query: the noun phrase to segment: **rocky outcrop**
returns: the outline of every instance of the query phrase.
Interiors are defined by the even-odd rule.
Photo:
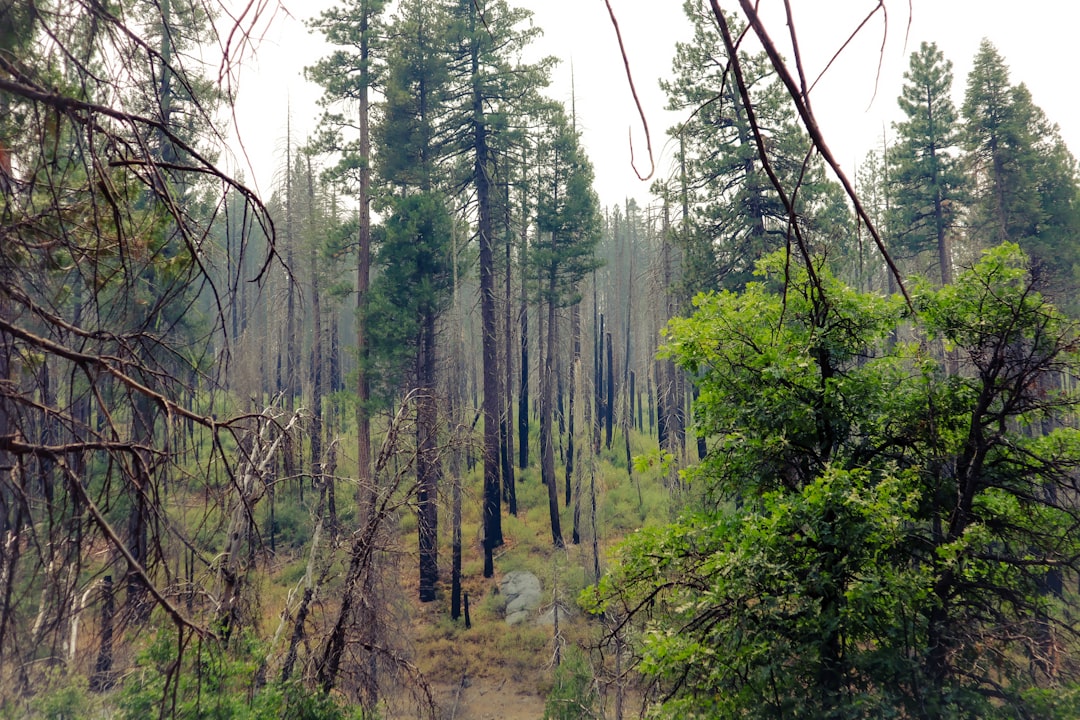
[[[500,592],[506,600],[505,617],[507,624],[513,625],[530,620],[541,603],[541,584],[539,578],[531,572],[518,570],[507,573],[500,582]]]

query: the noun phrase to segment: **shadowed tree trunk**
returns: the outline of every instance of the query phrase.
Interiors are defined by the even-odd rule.
[[[569,506],[572,495],[572,477],[574,472],[575,458],[575,418],[576,388],[580,367],[580,303],[575,303],[571,309],[571,334],[572,356],[569,374],[568,414],[568,432],[565,471],[565,504]],[[575,512],[573,543],[578,544],[578,531]]]
[[[610,449],[612,445],[615,397],[614,372],[612,338],[612,334],[608,332],[605,339],[606,343],[606,383],[604,414],[605,418],[605,447]]]
[[[420,351],[417,362],[419,376],[417,406],[417,441],[419,576],[419,599],[423,602],[433,601],[436,597],[435,586],[438,580],[437,545],[437,488],[441,474],[437,440],[437,402],[434,378],[435,372],[435,315],[429,312],[424,319]]]
[[[503,544],[501,521],[500,464],[500,447],[499,426],[502,404],[500,393],[492,236],[492,222],[488,136],[479,71],[479,43],[477,9],[475,2],[470,4],[469,18],[471,75],[472,79],[472,123],[475,185],[478,209],[479,259],[481,322],[483,369],[483,448],[484,489],[483,494],[484,563],[483,576],[490,578],[494,575],[493,550]]]
[[[543,481],[546,485],[549,505],[549,513],[554,546],[561,549],[564,545],[561,530],[558,503],[558,489],[555,475],[553,426],[554,356],[557,337],[556,305],[554,301],[556,280],[554,270],[549,275],[548,285],[547,320],[545,324],[545,343],[541,384],[540,408],[541,412],[540,424],[541,468]]]
[[[503,402],[500,425],[500,437],[503,485],[502,489],[508,512],[512,515],[517,516],[517,504],[514,464],[513,414],[513,333],[512,262],[511,201],[509,183],[506,183],[504,202],[505,262],[504,289],[504,369]]]

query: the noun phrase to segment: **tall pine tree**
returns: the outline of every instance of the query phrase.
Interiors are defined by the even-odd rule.
[[[953,77],[951,64],[934,44],[924,42],[912,56],[898,103],[906,119],[896,124],[897,142],[890,158],[894,218],[889,224],[896,229],[897,245],[912,256],[928,251],[936,251],[936,262],[942,285],[951,282],[953,264],[949,236],[957,221],[964,180],[957,156],[959,133],[956,111],[950,96]]]

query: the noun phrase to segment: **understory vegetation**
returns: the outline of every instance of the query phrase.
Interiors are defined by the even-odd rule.
[[[328,52],[300,73],[321,91],[317,131],[299,139],[285,117],[279,170],[265,199],[228,171],[234,83],[273,9],[196,0],[0,0],[0,718],[288,718],[617,718],[1074,718],[1080,716],[1080,426],[1077,415],[1080,175],[1060,131],[988,39],[981,44],[962,89],[953,90],[952,62],[930,41],[911,52],[894,124],[847,179],[814,118],[793,15],[780,50],[754,3],[684,2],[687,32],[660,87],[682,120],[668,131],[672,162],[653,178],[649,202],[603,200],[574,104],[548,96],[556,58],[537,57],[532,12],[505,0],[345,0],[324,4],[305,22]],[[541,587],[519,614],[503,583],[511,576]]]

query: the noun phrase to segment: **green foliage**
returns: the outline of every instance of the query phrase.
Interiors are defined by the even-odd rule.
[[[579,720],[596,717],[595,708],[597,694],[592,669],[589,664],[587,656],[576,646],[570,646],[563,654],[561,663],[555,668],[553,686],[548,695],[545,705],[544,720]]]
[[[575,304],[580,298],[577,287],[582,278],[600,265],[594,251],[600,236],[599,202],[593,187],[593,169],[580,144],[579,136],[560,107],[552,107],[547,115],[547,127],[537,150],[539,170],[536,216],[538,235],[530,249],[530,259],[536,268],[541,300],[559,307]]]
[[[946,283],[951,274],[945,236],[956,223],[965,180],[955,153],[959,140],[957,114],[951,99],[952,66],[935,44],[925,42],[911,55],[909,70],[904,73],[905,83],[898,101],[906,120],[893,124],[898,134],[896,146],[890,158],[894,165],[892,176],[895,217],[890,220],[900,246],[910,254],[937,250],[941,276]]]
[[[382,17],[387,0],[346,0],[325,10],[309,22],[309,27],[322,33],[325,41],[336,49],[305,70],[305,77],[324,88],[320,104],[324,110],[313,145],[319,149],[338,151],[341,159],[327,174],[355,186],[360,183],[360,168],[369,168],[371,149],[362,145],[361,139],[352,134],[356,121],[351,111],[353,103],[381,82],[384,69],[386,28]]]
[[[1056,687],[1064,709],[1077,679],[1071,664],[1055,662],[1051,643],[1071,647],[1072,597],[1060,592],[1062,573],[1075,572],[1080,543],[1071,529],[1080,517],[1069,499],[1080,460],[1079,432],[1067,425],[1074,400],[1055,380],[1076,368],[1075,329],[1032,289],[1025,258],[1014,244],[992,250],[951,286],[936,290],[924,282],[915,293],[916,316],[895,301],[853,292],[820,268],[818,284],[792,267],[783,293],[784,257],[770,257],[760,265],[761,279],[742,292],[702,296],[694,317],[672,321],[666,352],[700,380],[696,422],[709,439],[709,457],[688,475],[695,498],[674,525],[641,529],[621,548],[618,567],[584,598],[596,610],[620,607],[638,613],[643,672],[658,679],[671,694],[664,717],[935,718],[1039,716]],[[886,337],[904,315],[916,337],[940,338],[959,355],[962,371],[952,376],[918,344],[889,344]]]
[[[684,277],[680,280],[689,297],[699,291],[717,288],[740,288],[751,279],[757,260],[785,245],[789,238],[791,217],[763,166],[745,100],[735,84],[726,49],[711,4],[703,0],[686,0],[682,6],[693,27],[693,40],[677,43],[670,80],[660,81],[668,100],[668,109],[680,112],[682,122],[668,131],[678,144],[679,166],[674,177],[653,187],[671,206],[682,207],[683,220],[671,233],[683,251]],[[813,243],[829,241],[833,251],[847,235],[850,220],[835,185],[825,175],[820,160],[808,152],[810,145],[787,94],[764,52],[752,55],[740,53],[741,68],[757,125],[766,137],[766,155],[770,165],[794,202],[804,235]],[[732,17],[727,19],[736,38],[744,28]]]
[[[55,672],[51,672],[44,680],[46,687],[29,702],[29,714],[20,717],[27,717],[31,720],[81,720],[99,717],[108,717],[99,696],[90,692],[87,679],[80,674],[69,674],[59,669]],[[7,717],[4,713],[6,703],[1,703],[0,708],[0,717]]]
[[[134,671],[125,676],[116,702],[122,719],[138,720],[158,716],[188,720],[357,720],[366,717],[359,708],[346,708],[334,696],[307,688],[300,681],[274,682],[256,689],[253,685],[262,653],[255,644],[240,642],[233,651],[227,651],[210,641],[187,643],[182,647],[178,646],[176,632],[160,631],[151,646],[139,656]],[[182,654],[180,664],[173,664],[179,650]]]
[[[1080,231],[1080,191],[1075,160],[1061,139],[1057,126],[1049,122],[1024,85],[1011,86],[1006,62],[988,40],[983,40],[969,73],[962,111],[965,119],[964,142],[973,174],[978,178],[970,212],[972,235],[991,242],[1016,241],[1032,258],[1033,266],[1040,274],[1040,285],[1058,292],[1059,302],[1074,306],[1071,298],[1079,259],[1075,239]]]
[[[448,300],[451,280],[449,246],[451,235],[451,220],[443,199],[437,193],[417,193],[392,200],[375,260],[382,271],[373,283],[367,313],[373,361],[380,370],[381,380],[389,392],[396,390],[413,369],[423,327],[429,318],[438,316]]]

